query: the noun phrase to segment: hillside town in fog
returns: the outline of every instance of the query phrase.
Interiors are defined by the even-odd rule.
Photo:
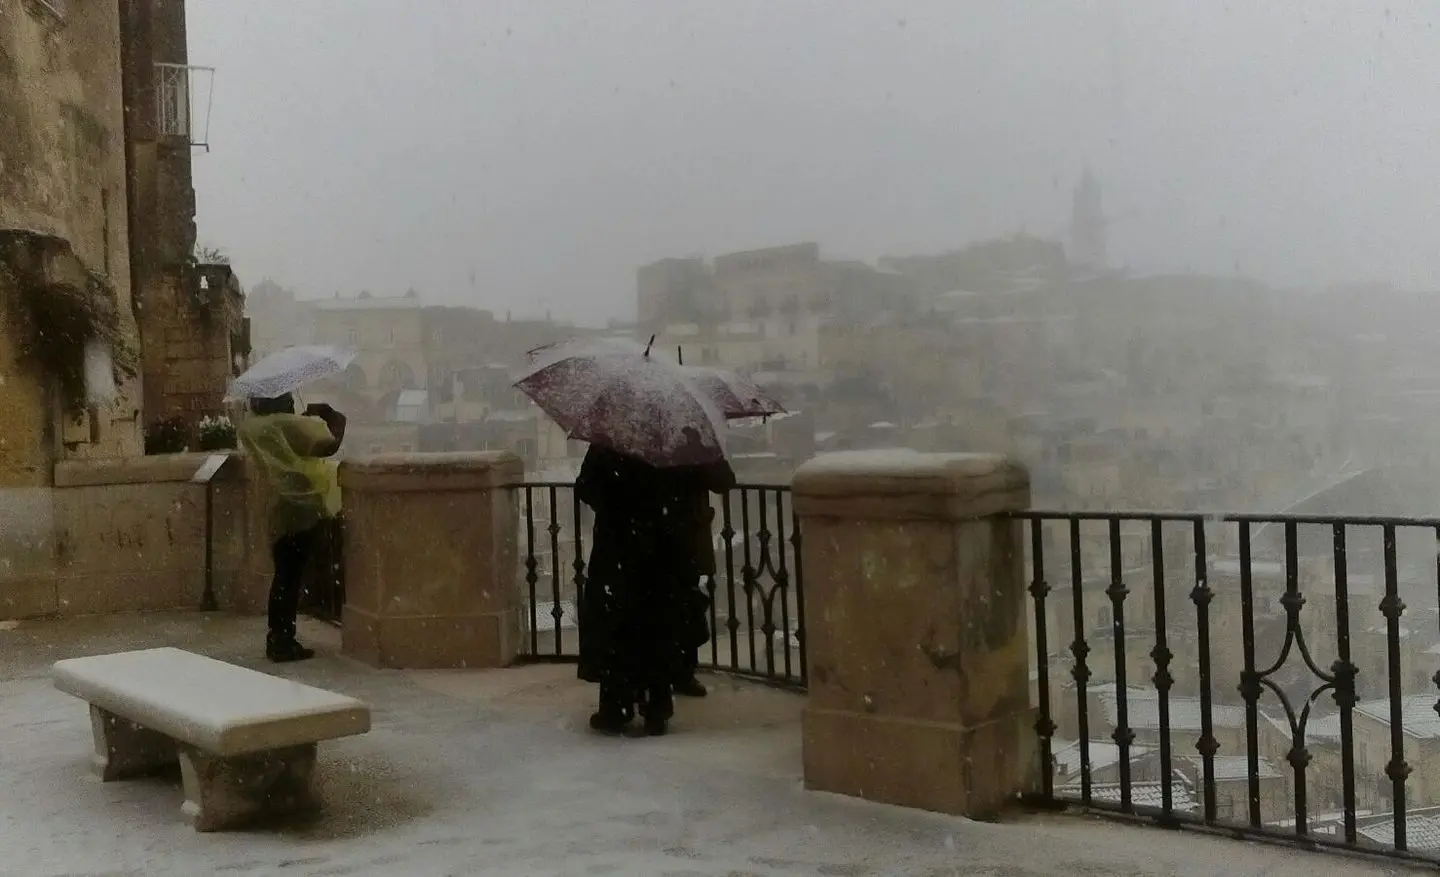
[[[874,265],[829,254],[821,243],[786,244],[747,252],[667,259],[637,267],[634,314],[599,328],[573,324],[560,312],[537,318],[430,302],[454,300],[452,290],[356,290],[320,296],[270,278],[251,285],[245,300],[253,358],[301,342],[351,345],[360,352],[343,379],[317,392],[353,415],[352,452],[506,449],[518,453],[534,471],[572,474],[583,452],[509,384],[526,350],[570,337],[621,336],[646,340],[695,364],[716,364],[746,372],[785,401],[789,415],[745,426],[732,435],[733,454],[753,481],[778,482],[819,451],[892,447],[1008,452],[1031,466],[1037,505],[1045,508],[1283,510],[1376,468],[1406,467],[1406,478],[1432,471],[1430,443],[1415,440],[1415,425],[1440,412],[1440,379],[1423,321],[1436,307],[1425,293],[1396,290],[1383,283],[1322,289],[1276,289],[1243,277],[1206,275],[1138,276],[1107,260],[1107,219],[1096,179],[1087,174],[1075,189],[1069,234],[1061,241],[1023,234],[961,244],[948,253],[883,257]],[[1399,495],[1375,499],[1390,509]]]

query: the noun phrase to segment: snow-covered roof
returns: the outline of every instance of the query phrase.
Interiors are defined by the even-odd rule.
[[[1410,695],[1402,698],[1400,705],[1401,726],[1407,735],[1418,738],[1431,739],[1440,738],[1440,715],[1435,712],[1435,697],[1431,695]],[[1390,723],[1390,703],[1388,698],[1364,701],[1355,706],[1355,711],[1370,719],[1388,727]]]

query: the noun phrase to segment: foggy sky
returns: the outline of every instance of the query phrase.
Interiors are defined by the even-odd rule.
[[[1055,235],[1067,220],[1070,186],[1088,161],[1104,183],[1107,212],[1123,216],[1110,230],[1113,260],[1143,271],[1239,271],[1285,285],[1382,278],[1440,290],[1440,79],[1432,71],[1440,46],[1431,3],[1351,0],[1093,0],[586,0],[190,0],[191,64],[217,66],[209,133],[212,152],[196,156],[200,241],[226,250],[247,285],[269,276],[309,297],[419,289],[430,301],[598,319],[633,316],[634,267],[655,258],[817,239],[828,255],[859,257],[943,250],[1016,229]]]

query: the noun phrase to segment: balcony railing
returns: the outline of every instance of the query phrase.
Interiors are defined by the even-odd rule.
[[[1316,846],[1335,846],[1409,858],[1440,860],[1440,672],[1440,621],[1435,599],[1440,580],[1440,518],[1033,512],[1018,514],[1028,530],[1038,736],[1043,768],[1039,800],[1046,804],[1071,804],[1150,819],[1168,826],[1195,824]],[[1421,612],[1407,611],[1406,596],[1429,607]],[[1096,570],[1108,571],[1108,582],[1094,586]],[[1097,637],[1097,617],[1111,628]]]
[[[803,629],[804,589],[799,558],[800,534],[791,505],[789,487],[776,485],[742,485],[715,500],[716,572],[701,583],[709,597],[710,641],[699,650],[701,667],[751,677],[788,687],[804,688],[807,673]],[[591,534],[590,512],[575,500],[572,483],[534,482],[520,487],[522,565],[520,586],[526,596],[526,656],[535,660],[578,660],[580,631],[577,609],[586,586],[587,545]]]
[[[184,138],[189,145],[209,149],[208,135],[214,72],[214,68],[170,63],[154,63],[155,76],[156,122],[158,135],[165,138]]]

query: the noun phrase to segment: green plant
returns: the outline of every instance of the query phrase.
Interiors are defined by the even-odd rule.
[[[235,426],[227,415],[219,415],[214,417],[207,416],[202,419],[198,426],[198,446],[200,451],[210,451],[228,449],[234,449],[237,445],[237,432]]]
[[[176,416],[150,424],[145,431],[145,451],[147,455],[182,453],[188,450],[186,423],[183,418]]]

